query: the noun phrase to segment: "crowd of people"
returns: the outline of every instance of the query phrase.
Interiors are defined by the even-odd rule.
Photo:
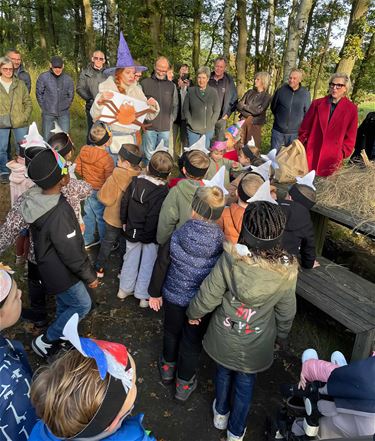
[[[191,81],[187,64],[182,66],[175,81],[167,57],[158,57],[151,77],[140,79],[146,68],[135,62],[121,33],[116,67],[106,69],[104,52],[94,51],[90,65],[81,72],[76,91],[86,101],[87,143],[76,152],[71,136],[69,111],[74,95],[73,81],[65,72],[62,57],[52,56],[49,71],[39,75],[36,86],[37,99],[42,111],[42,137],[35,122],[28,126],[31,109],[29,77],[23,69],[19,52],[13,50],[0,60],[0,167],[2,183],[10,182],[12,206],[0,230],[0,254],[16,243],[16,263],[27,263],[29,308],[22,308],[21,294],[8,266],[0,266],[0,329],[12,326],[20,317],[45,330],[31,342],[33,351],[51,364],[33,378],[22,344],[0,337],[1,373],[0,436],[7,440],[107,439],[156,440],[142,428],[141,417],[129,417],[137,394],[135,362],[122,344],[79,337],[76,324],[90,313],[91,299],[88,288],[97,289],[100,280],[106,281],[110,253],[119,248],[122,263],[117,296],[122,302],[133,295],[142,307],[164,312],[162,349],[157,364],[162,383],[174,383],[176,399],[185,403],[197,387],[200,356],[203,348],[216,364],[215,397],[212,406],[214,427],[226,431],[227,441],[242,441],[245,435],[257,373],[271,367],[275,343],[285,349],[296,311],[295,290],[299,266],[313,270],[317,265],[310,210],[315,203],[314,177],[330,175],[354,149],[358,111],[345,95],[351,89],[349,76],[338,73],[331,76],[328,95],[310,103],[310,93],[301,85],[302,72],[293,68],[286,83],[270,97],[268,72],[255,73],[255,87],[238,100],[235,84],[222,57],[215,60],[213,73],[205,65],[197,71],[196,84]],[[296,176],[286,195],[281,195],[273,181],[278,156],[261,157],[261,131],[269,104],[274,115],[271,146],[276,150],[299,139],[305,147],[310,172],[303,176]],[[359,417],[368,424],[337,424],[332,407],[325,416],[331,419],[330,433],[337,436],[364,435],[374,423],[375,405],[373,398]],[[12,130],[17,142],[17,158],[8,162],[7,153]],[[46,297],[56,297],[55,318],[48,324]],[[228,119],[237,109],[241,119],[228,127]],[[178,155],[179,176],[171,175]],[[176,138],[183,143],[183,152],[176,152]],[[374,369],[375,358],[370,358],[368,369]],[[303,389],[309,380],[303,371]]]

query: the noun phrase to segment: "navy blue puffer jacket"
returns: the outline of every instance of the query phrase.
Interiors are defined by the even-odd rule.
[[[174,232],[171,239],[170,252],[170,256],[171,262],[163,288],[163,297],[168,301],[176,305],[184,307],[188,306],[193,297],[196,295],[201,284],[211,271],[222,253],[224,237],[223,233],[218,224],[199,220],[191,219],[186,222],[183,226]]]

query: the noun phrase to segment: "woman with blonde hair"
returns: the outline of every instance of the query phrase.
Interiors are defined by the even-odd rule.
[[[237,105],[237,110],[239,111],[241,119],[245,119],[245,122],[242,127],[242,140],[245,145],[253,136],[256,147],[260,148],[261,144],[261,131],[262,127],[266,122],[266,111],[271,101],[271,95],[267,92],[270,81],[270,75],[266,72],[259,72],[255,74],[255,87],[247,91]]]

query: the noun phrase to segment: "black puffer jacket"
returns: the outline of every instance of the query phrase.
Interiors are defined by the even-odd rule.
[[[95,98],[99,91],[99,84],[106,80],[107,77],[104,73],[104,67],[100,70],[94,69],[92,63],[89,66],[81,71],[78,83],[76,89],[78,95],[86,101],[86,109],[89,111],[95,99]]]
[[[163,202],[168,193],[168,188],[166,184],[153,178],[142,175],[133,179],[122,199],[120,215],[122,223],[126,225],[126,230],[124,234],[125,238],[131,242],[152,243],[157,243],[156,237],[159,215]]]
[[[292,255],[300,256],[301,262],[301,266],[305,268],[312,268],[316,259],[313,225],[311,220],[310,213],[305,207],[296,201],[286,200],[281,200],[279,204],[287,217],[287,221],[282,240],[282,248]]]
[[[66,200],[64,196],[61,195],[58,202],[55,206],[33,222],[30,226],[31,233],[34,241],[36,260],[41,277],[49,294],[58,294],[68,289],[81,280],[85,283],[89,284],[96,279],[96,275],[91,265],[87,254],[84,248],[84,243],[79,224],[72,208]]]

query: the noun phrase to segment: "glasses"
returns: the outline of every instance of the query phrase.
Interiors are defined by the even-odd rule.
[[[6,71],[10,72],[14,70],[13,67],[11,68],[2,67],[1,69],[4,71]]]
[[[95,57],[94,55],[93,59],[96,60],[103,61],[106,59],[103,57]]]
[[[329,83],[329,87],[333,89],[335,89],[335,88],[339,90],[340,89],[343,87],[345,87],[345,84],[335,83]]]

